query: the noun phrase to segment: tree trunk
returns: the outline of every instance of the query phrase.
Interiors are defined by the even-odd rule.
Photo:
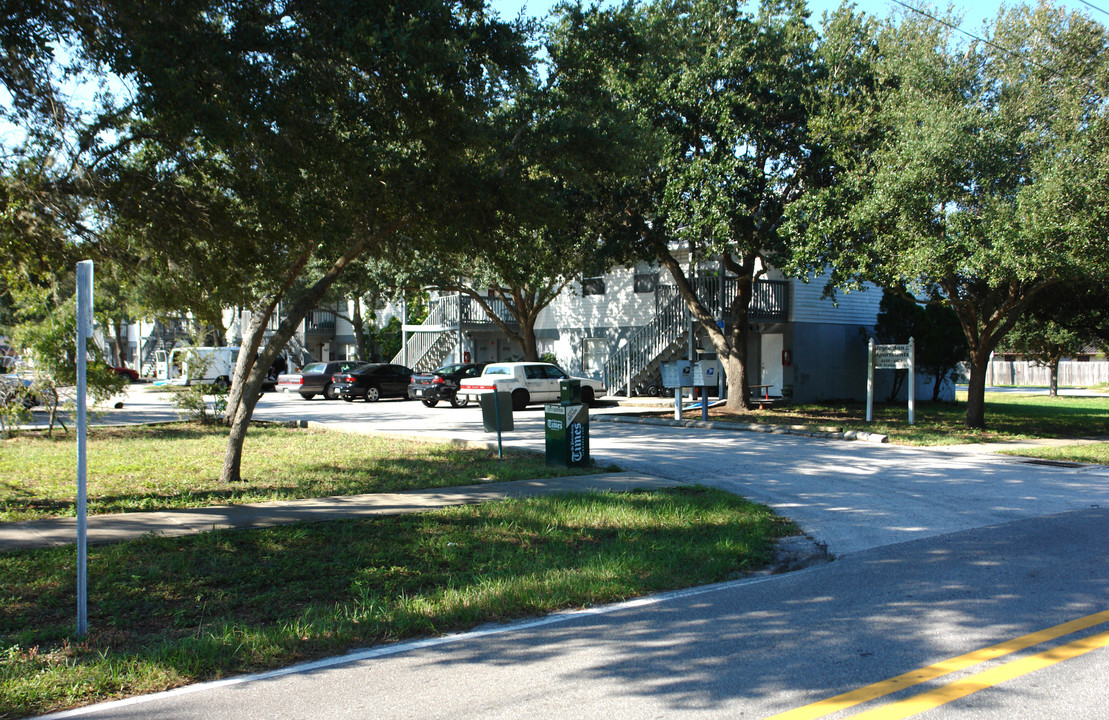
[[[252,308],[250,325],[246,334],[240,342],[240,352],[231,378],[232,382],[228,393],[225,419],[229,424],[238,413],[240,404],[247,390],[246,383],[256,365],[261,363],[258,353],[269,320],[276,308],[279,300],[275,300],[268,305]],[[274,352],[264,367],[268,370],[278,353]],[[256,393],[260,388],[260,381],[259,387],[255,389]]]
[[[534,320],[520,326],[520,344],[523,354],[524,361],[529,362],[536,362],[540,359],[537,349],[537,341],[534,326]]]
[[[755,409],[751,397],[748,348],[750,333],[748,318],[748,309],[753,289],[751,283],[740,281],[737,296],[733,300],[731,310],[733,325],[730,341],[726,343],[727,354],[723,355],[717,347],[718,357],[726,360],[725,369],[728,385],[728,396],[725,407],[734,411],[749,411]]]
[[[1058,374],[1060,357],[1054,355],[1050,360],[1050,379],[1049,396],[1053,398],[1058,397]]]
[[[728,395],[725,406],[729,410],[737,411],[754,409],[750,396],[750,383],[747,373],[748,355],[746,347],[746,339],[742,346],[735,345],[727,354],[718,355],[727,378],[728,390]]]
[[[264,334],[265,325],[284,293],[283,289],[270,298],[267,304],[269,311],[257,322],[253,321],[249,348],[244,347],[241,351],[228,401],[228,414],[232,416],[227,450],[221,476],[221,483],[240,482],[243,444],[265,374],[292,336],[301,322],[353,260],[362,254],[367,247],[385,238],[390,237],[408,223],[406,219],[392,224],[375,235],[366,237],[352,244],[344,255],[336,259],[322,277],[307,290],[293,306],[255,362],[254,355]],[[298,265],[290,271],[286,288],[297,278],[311,256],[305,253]]]
[[[970,366],[971,370],[968,387],[967,409],[964,426],[969,429],[985,429],[984,416],[985,409],[984,404],[985,381],[990,357],[990,350],[972,349],[970,353]]]
[[[897,369],[894,373],[894,378],[892,383],[891,390],[887,398],[887,402],[890,403],[896,402],[898,395],[908,376],[908,371],[906,370]]]
[[[120,337],[124,326],[124,322],[117,320],[114,324],[114,335],[111,339],[111,352],[113,364],[120,366],[125,365],[124,358],[123,347],[120,341]]]
[[[352,325],[354,330],[356,341],[356,355],[358,360],[367,360],[366,351],[366,332],[365,325],[361,310],[361,298],[356,295],[353,298]]]

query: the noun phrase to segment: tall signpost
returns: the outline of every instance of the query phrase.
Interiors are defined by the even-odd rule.
[[[910,337],[907,344],[876,345],[872,337],[869,343],[868,356],[867,405],[866,420],[869,424],[873,420],[874,369],[881,369],[908,370],[908,422],[911,426],[915,421],[915,389],[916,385],[915,376],[915,340]]]
[[[87,414],[86,402],[87,394],[87,341],[93,330],[93,261],[88,260],[77,263],[77,351],[76,355],[77,389],[77,447],[78,451],[77,484],[77,584],[78,608],[77,635],[82,636],[87,634]]]

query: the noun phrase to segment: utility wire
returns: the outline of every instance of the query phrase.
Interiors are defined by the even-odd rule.
[[[1072,80],[1073,78],[1065,77],[1056,70],[1026,57],[1015,51],[984,38],[978,36],[940,17],[934,15],[920,8],[912,6],[900,0],[889,0],[892,2],[908,10],[925,16],[973,39],[1018,59],[1033,65],[1062,80]],[[1085,4],[1090,5],[1084,0],[1079,0]],[[1085,81],[1092,84],[1090,80]]]
[[[1085,0],[1080,0],[1083,4],[1087,6],[1104,14],[1109,15],[1109,11],[1107,11],[1090,3]]]

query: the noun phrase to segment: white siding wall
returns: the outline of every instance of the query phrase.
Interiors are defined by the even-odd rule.
[[[876,286],[868,284],[866,290],[847,293],[837,289],[835,300],[821,297],[827,278],[826,274],[813,278],[807,283],[797,280],[792,283],[791,296],[791,319],[798,323],[822,323],[842,325],[873,325],[876,319],[882,297],[882,290]]]
[[[652,320],[655,310],[654,293],[633,293],[634,270],[627,268],[615,268],[605,276],[606,294],[582,296],[579,281],[572,281],[554,302],[541,313],[537,325],[537,330],[564,330],[570,328],[595,328],[626,327],[637,328]]]

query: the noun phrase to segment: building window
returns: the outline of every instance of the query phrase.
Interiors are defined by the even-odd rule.
[[[654,293],[658,285],[658,271],[649,271],[641,272],[637,271],[634,275],[633,280],[634,293]]]
[[[606,291],[605,278],[603,277],[595,277],[583,278],[581,282],[583,296],[596,295],[604,295]]]
[[[583,360],[582,362],[583,372],[588,375],[600,375],[603,370],[604,363],[607,359],[608,355],[608,342],[603,338],[587,338],[583,340]]]

